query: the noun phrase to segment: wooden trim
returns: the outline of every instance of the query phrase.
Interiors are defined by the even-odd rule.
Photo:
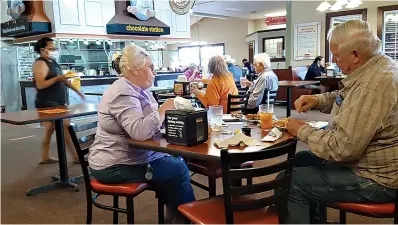
[[[258,31],[251,33],[245,36],[248,37],[255,34],[260,33],[270,32],[275,31],[279,31],[286,30],[286,28],[279,28],[277,29],[263,30]]]
[[[384,13],[385,11],[389,11],[398,10],[398,5],[392,5],[388,6],[378,7],[377,20],[377,34],[380,39],[381,40],[382,40],[382,36],[384,21]]]
[[[272,37],[262,38],[262,52],[265,52],[265,43],[264,45],[265,40],[274,39],[282,38],[282,49],[284,52],[285,48],[285,37],[283,36],[274,36],[276,37]],[[271,62],[284,62],[285,60],[285,58],[270,58]]]
[[[363,21],[367,21],[367,8],[363,8],[365,9],[360,9],[344,11],[338,12],[326,13],[326,20],[325,39],[325,62],[328,62],[332,59],[329,59],[329,53],[330,55],[329,48],[329,43],[327,38],[330,27],[330,21],[332,17],[344,16],[358,14],[362,14],[362,19]]]

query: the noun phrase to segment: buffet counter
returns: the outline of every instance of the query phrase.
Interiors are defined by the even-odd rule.
[[[108,76],[87,76],[81,77],[81,89],[84,93],[88,92],[95,93],[103,93],[118,77],[115,75]],[[19,80],[20,85],[22,101],[22,109],[34,109],[35,105],[36,89],[32,80]],[[170,72],[166,73],[162,72],[155,76],[154,86],[169,87],[173,87],[174,81],[178,76],[182,74],[181,72]],[[98,104],[101,100],[101,96],[91,96],[87,95],[84,102],[74,91],[70,91],[68,88],[65,94],[67,97],[67,104],[78,104],[83,102],[88,103]]]

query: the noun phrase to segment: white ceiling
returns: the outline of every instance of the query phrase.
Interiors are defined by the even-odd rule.
[[[286,0],[262,1],[242,1],[237,0],[233,1],[221,0],[197,0],[193,8],[193,13],[199,13],[215,15],[219,16],[232,17],[251,19],[261,19],[265,18],[265,14],[270,13],[280,12],[286,10]]]

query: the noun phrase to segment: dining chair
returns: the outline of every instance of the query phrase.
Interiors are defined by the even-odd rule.
[[[333,208],[339,210],[340,224],[346,224],[346,213],[350,213],[359,215],[364,216],[378,218],[394,218],[394,224],[398,224],[398,188],[395,194],[395,198],[394,202],[388,203],[369,204],[355,203],[332,203],[327,206]]]
[[[228,94],[227,110],[227,114],[229,114],[233,112],[237,112],[239,111],[243,112],[246,108],[247,102],[247,96],[246,94],[240,95],[234,95]]]
[[[200,200],[180,205],[178,209],[188,220],[195,224],[270,224],[285,223],[287,214],[287,204],[297,142],[296,138],[292,138],[281,143],[277,146],[270,148],[266,148],[258,151],[246,152],[223,149],[221,151],[221,156],[223,187],[224,195]],[[243,162],[252,160],[255,161],[267,160],[277,162],[271,165],[261,166],[253,168],[237,169],[230,165],[238,165]],[[234,181],[244,178],[254,178],[256,177],[265,180],[258,183],[241,186],[237,186],[233,185]],[[264,176],[277,175],[275,179],[270,180]]]
[[[86,191],[87,212],[86,217],[86,223],[91,225],[92,219],[92,207],[93,205],[101,209],[111,211],[113,212],[113,223],[118,225],[118,214],[121,213],[127,214],[127,224],[134,224],[134,198],[146,190],[153,190],[149,184],[142,182],[122,184],[105,184],[101,183],[97,180],[90,177],[88,160],[87,160],[89,149],[95,138],[95,133],[94,129],[96,130],[98,121],[80,125],[69,125],[68,129],[80,162],[83,174]],[[164,205],[160,199],[158,201],[158,219],[160,224],[164,224]],[[112,196],[113,198],[113,204],[112,206],[101,204],[97,200],[101,195]],[[119,197],[126,197],[126,208],[119,208]],[[77,137],[77,133],[84,133],[84,136]]]

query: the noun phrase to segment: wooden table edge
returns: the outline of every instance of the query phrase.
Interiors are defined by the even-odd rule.
[[[97,111],[94,112],[86,113],[79,114],[79,116],[74,116],[74,115],[61,118],[47,119],[28,120],[26,121],[13,121],[1,118],[1,122],[10,124],[15,125],[26,125],[36,123],[49,121],[53,121],[67,119],[77,117],[92,115],[97,114]]]

